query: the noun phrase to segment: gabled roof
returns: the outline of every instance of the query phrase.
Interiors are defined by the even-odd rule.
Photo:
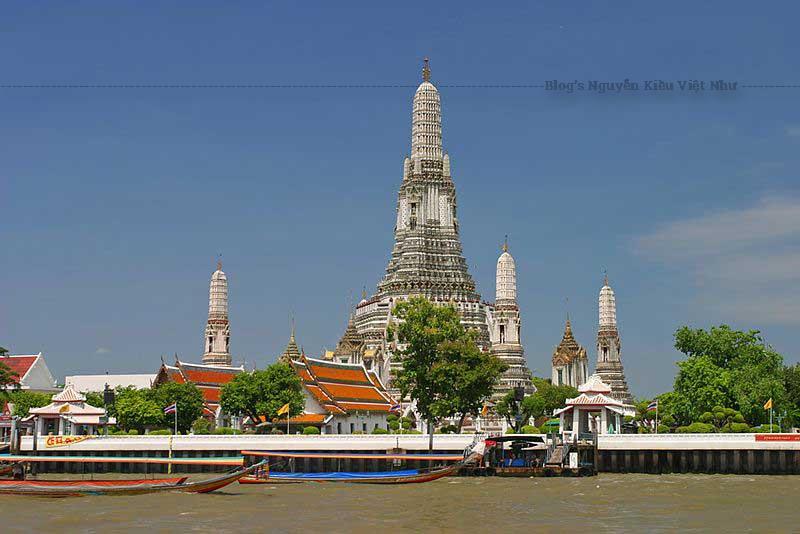
[[[298,360],[291,360],[292,367],[298,375],[309,392],[329,414],[342,414],[352,411],[373,411],[388,412],[395,403],[377,376],[359,364],[345,364],[303,357]]]
[[[0,358],[0,363],[4,364],[12,370],[17,376],[17,380],[20,384],[37,360],[41,357],[41,353],[34,355],[12,355]]]

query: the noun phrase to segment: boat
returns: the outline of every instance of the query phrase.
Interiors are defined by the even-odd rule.
[[[10,475],[13,471],[18,462],[14,462],[16,463],[6,464],[0,464],[0,476],[3,476]]]
[[[483,452],[482,446],[479,452],[471,449],[466,455],[416,454],[361,454],[293,453],[254,451],[242,451],[243,455],[248,456],[274,458],[281,457],[292,459],[296,458],[365,459],[381,459],[407,461],[413,460],[426,461],[457,461],[453,464],[427,468],[376,472],[351,472],[343,471],[308,473],[290,472],[278,472],[270,470],[269,464],[265,464],[251,475],[243,477],[239,480],[239,484],[276,484],[314,482],[322,483],[335,482],[366,484],[406,484],[430,482],[456,473],[466,465],[479,462]]]
[[[206,493],[220,489],[261,468],[265,461],[263,461],[248,467],[241,466],[227,473],[201,481],[186,483],[187,477],[163,478],[157,479],[115,480],[102,479],[96,480],[0,480],[0,494],[64,497],[91,495],[133,495],[163,492]],[[120,461],[119,458],[106,458],[106,460]]]

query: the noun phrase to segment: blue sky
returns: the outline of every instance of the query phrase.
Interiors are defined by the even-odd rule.
[[[229,278],[233,349],[236,360],[264,366],[283,350],[289,335],[289,313],[296,314],[298,341],[311,356],[336,343],[345,325],[349,302],[381,279],[391,248],[396,194],[410,141],[411,88],[136,89],[0,88],[0,238],[4,255],[0,305],[0,343],[16,353],[44,352],[54,375],[94,372],[155,372],[162,354],[197,361],[202,353],[209,276],[220,252]],[[625,367],[634,395],[646,395],[670,388],[676,367],[671,334],[682,324],[705,327],[721,323],[759,330],[791,363],[798,360],[800,313],[800,134],[799,89],[741,89],[732,93],[564,94],[537,89],[442,87],[445,148],[451,155],[465,254],[483,296],[493,299],[495,262],[505,233],[517,262],[523,335],[530,367],[546,376],[569,309],[577,339],[594,355],[598,292],[605,267],[616,291]],[[652,5],[626,1],[607,5],[532,3],[498,9],[490,3],[403,3],[385,7],[370,3],[255,4],[250,2],[114,2],[11,2],[0,19],[1,84],[418,84],[422,57],[430,55],[433,81],[439,85],[539,84],[546,80],[733,80],[742,84],[799,83],[796,64],[800,38],[793,26],[799,15],[796,3],[686,2]]]

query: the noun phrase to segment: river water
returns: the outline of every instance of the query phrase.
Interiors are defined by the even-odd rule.
[[[307,484],[250,486],[232,485],[219,492],[205,495],[167,494],[120,497],[92,497],[53,499],[0,496],[0,533],[13,532],[173,532],[179,530],[185,532],[367,532],[374,534],[419,531],[442,532],[589,532],[728,531],[781,532],[800,531],[800,476],[672,475],[605,474],[587,478],[512,479],[490,478],[447,478],[424,484],[394,486],[337,484]]]

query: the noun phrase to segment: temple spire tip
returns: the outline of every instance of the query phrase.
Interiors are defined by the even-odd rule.
[[[423,81],[425,82],[429,82],[430,80],[430,75],[431,73],[429,65],[429,58],[425,56],[424,61],[424,65],[422,71]]]

